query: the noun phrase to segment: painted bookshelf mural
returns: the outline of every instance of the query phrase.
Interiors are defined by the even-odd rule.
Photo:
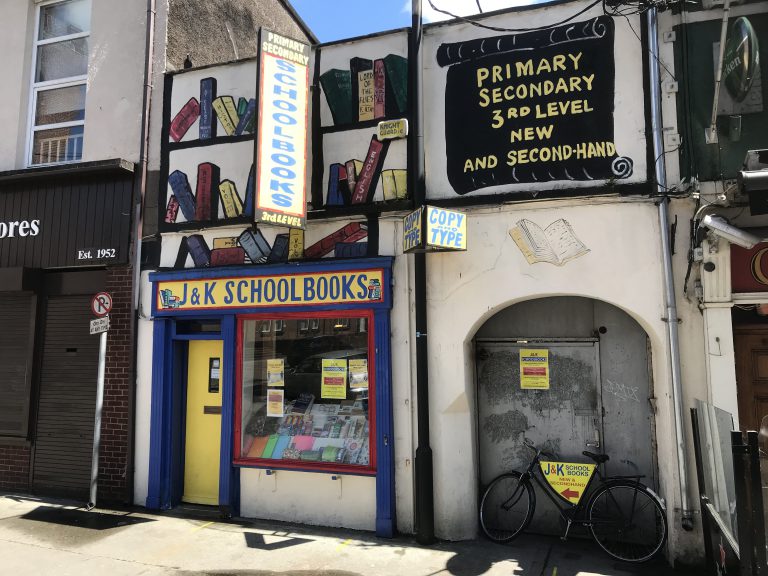
[[[337,44],[323,47],[320,56],[319,84],[321,88],[320,109],[323,161],[323,207],[330,208],[402,200],[407,198],[407,143],[405,139],[393,140],[379,139],[377,128],[379,122],[407,118],[409,114],[408,89],[407,34],[402,31],[345,44]]]
[[[395,54],[388,54],[381,58],[371,59],[354,56],[350,58],[348,67],[344,69],[334,68],[327,70],[320,75],[320,83],[334,126],[352,125],[361,122],[402,117],[407,114],[408,96],[407,92],[408,78],[408,63],[405,57]]]
[[[257,113],[255,93],[256,89],[256,61],[237,63],[167,76],[165,111],[167,132],[163,153],[164,195],[161,199],[164,208],[160,215],[160,229],[166,231],[222,225],[227,223],[252,221],[254,209],[254,179],[253,158]]]
[[[175,143],[199,140],[203,143],[220,138],[249,135],[254,133],[257,118],[256,97],[256,72],[257,66],[255,60],[241,63],[210,68],[169,76],[172,80],[172,87],[168,128],[168,142]]]
[[[365,222],[351,221],[341,225],[337,222],[313,225],[306,232],[302,230],[252,226],[239,232],[233,231],[204,230],[190,235],[173,235],[164,237],[161,267],[178,269],[269,264],[274,264],[305,259],[336,258],[359,258],[368,256],[368,228]],[[308,244],[306,238],[312,240]]]

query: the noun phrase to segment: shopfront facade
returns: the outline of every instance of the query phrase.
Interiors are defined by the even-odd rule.
[[[301,521],[325,507],[312,485],[327,478],[338,485],[339,501],[332,504],[338,516],[387,536],[395,530],[392,403],[389,344],[391,296],[391,258],[354,261],[253,268],[155,273],[150,276],[153,286],[153,393],[147,507],[166,508],[185,502],[219,506],[225,513]],[[305,488],[295,491],[290,488],[298,476],[304,478]]]
[[[174,74],[166,78],[159,222],[161,247],[157,271],[144,275],[138,358],[136,500],[156,509],[194,502],[219,507],[224,514],[369,530],[383,536],[418,531],[414,489],[417,411],[415,317],[417,277],[412,255],[403,252],[404,219],[414,209],[408,131],[393,136],[378,125],[413,119],[414,108],[408,99],[409,34],[402,30],[318,46],[308,59],[313,85],[306,175],[309,212],[303,232],[280,222],[261,222],[255,200],[260,145],[248,113],[259,102],[257,62],[246,61]],[[465,214],[466,251],[427,253],[427,291],[430,442],[433,450],[435,536],[454,541],[478,536],[477,497],[494,474],[523,464],[525,439],[555,450],[565,460],[584,461],[583,449],[610,455],[609,474],[639,474],[666,502],[672,548],[678,556],[695,555],[696,540],[681,528],[682,502],[665,308],[661,233],[652,177],[653,159],[648,133],[646,51],[629,26],[640,29],[639,16],[614,20],[592,6],[571,24],[516,34],[498,34],[459,22],[430,25],[424,31],[424,127],[427,203]],[[547,352],[551,374],[546,390],[523,386],[519,362],[530,350]],[[526,22],[534,29],[572,15],[582,2],[525,9]],[[700,328],[695,306],[683,305],[683,353],[699,344],[691,335]],[[521,14],[507,11],[486,16],[489,26],[517,28]],[[271,143],[283,165],[276,174],[286,176],[292,159],[278,155],[292,148],[277,137]],[[278,86],[273,93],[290,97],[292,88]],[[559,531],[544,515],[543,531]]]
[[[51,169],[13,172],[0,175],[0,316],[4,320],[0,341],[4,377],[0,392],[0,453],[5,466],[0,474],[0,486],[10,490],[87,499],[90,491],[100,337],[90,334],[91,300],[98,292],[109,292],[114,303],[107,349],[100,472],[98,493],[103,500],[126,501],[128,483],[132,345],[133,341],[131,231],[134,182],[133,164],[123,161],[106,161]]]

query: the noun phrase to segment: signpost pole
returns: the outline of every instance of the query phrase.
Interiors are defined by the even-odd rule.
[[[100,440],[104,387],[105,370],[107,343],[107,332],[105,331],[100,334],[99,356],[97,382],[97,389],[93,440],[90,491],[88,506],[89,510],[95,507],[96,503],[99,462]]]
[[[415,459],[416,539],[419,544],[428,545],[434,542],[433,456],[430,444],[427,321],[427,292],[426,288],[427,270],[426,253],[420,252],[414,255],[416,354],[416,384],[418,440]],[[423,119],[421,114],[422,72],[422,9],[421,0],[412,0],[412,25],[410,33],[409,62],[410,85],[409,98],[412,113],[413,129],[409,152],[408,190],[412,191],[415,207],[424,206],[426,198],[423,129]]]
[[[91,510],[96,504],[98,477],[101,426],[103,403],[105,371],[107,344],[107,332],[109,328],[109,313],[112,308],[112,297],[108,293],[100,292],[95,295],[91,302],[91,312],[98,317],[90,322],[90,334],[100,333],[99,355],[97,379],[97,389],[94,422],[90,491],[87,509]]]

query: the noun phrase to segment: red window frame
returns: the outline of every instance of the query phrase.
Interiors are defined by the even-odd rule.
[[[361,310],[347,310],[343,310],[245,314],[237,316],[237,334],[235,396],[234,442],[233,461],[235,465],[243,467],[313,471],[321,471],[351,474],[376,475],[376,384],[375,380],[377,359],[375,348],[374,311],[369,309]],[[369,457],[369,466],[312,462],[308,461],[258,458],[249,458],[241,456],[242,436],[242,401],[243,323],[247,320],[273,320],[334,319],[339,317],[354,318],[367,318],[368,322],[367,342],[368,350],[369,389],[368,397]]]

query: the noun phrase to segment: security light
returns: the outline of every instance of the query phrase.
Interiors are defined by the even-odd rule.
[[[707,215],[702,220],[701,225],[711,230],[713,234],[730,242],[746,249],[750,249],[762,241],[762,239],[750,233],[729,224],[724,218],[714,215]]]

